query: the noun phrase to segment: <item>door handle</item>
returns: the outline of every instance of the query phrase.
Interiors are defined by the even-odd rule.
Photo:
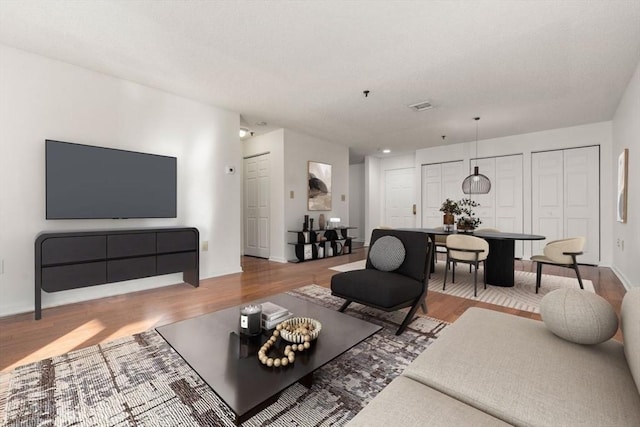
[[[416,215],[416,204],[413,204],[413,210],[412,208],[413,212],[413,215]]]

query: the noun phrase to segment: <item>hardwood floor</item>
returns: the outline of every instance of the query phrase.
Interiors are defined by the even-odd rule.
[[[199,289],[183,284],[45,309],[41,321],[34,321],[33,312],[0,318],[0,371],[5,372],[24,364],[136,333],[158,326],[210,312],[313,283],[329,288],[331,275],[336,274],[330,267],[362,259],[366,257],[366,249],[358,248],[349,255],[299,264],[282,264],[251,257],[243,257],[241,262],[244,272],[210,279],[202,280]],[[540,319],[536,314],[431,292],[427,299],[429,311],[428,315],[452,323],[469,307],[482,307],[526,317]],[[609,268],[581,267],[582,278],[592,281],[597,292],[611,303],[618,314],[625,289]],[[570,269],[545,267],[544,273],[572,277],[574,273]],[[530,261],[516,261],[516,269],[534,271]],[[622,339],[619,331],[615,338]]]

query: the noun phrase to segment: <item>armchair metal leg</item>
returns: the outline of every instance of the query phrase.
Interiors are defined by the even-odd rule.
[[[575,256],[573,256],[573,269],[575,270],[576,274],[580,287],[580,289],[584,289],[580,274],[577,263],[576,262]]]
[[[421,309],[422,307],[423,313],[425,313],[426,315],[427,311],[427,307],[425,299],[423,299],[421,305]]]
[[[542,263],[538,262],[537,264],[536,283],[536,295],[541,285],[541,277]]]
[[[348,300],[345,301],[345,302],[338,311],[340,312],[344,312],[349,305],[350,305],[352,301]]]

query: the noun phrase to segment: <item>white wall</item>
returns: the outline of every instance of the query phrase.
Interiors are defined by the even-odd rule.
[[[270,166],[270,222],[269,229],[270,254],[269,259],[272,261],[283,262],[287,262],[286,253],[286,245],[284,223],[284,164],[284,129],[278,129],[267,134],[251,137],[243,142],[243,157],[252,156],[269,152]]]
[[[286,230],[301,230],[305,214],[314,219],[314,228],[318,228],[318,220],[319,214],[324,214],[327,221],[331,217],[340,217],[343,224],[349,224],[349,166],[348,161],[349,155],[347,147],[285,129],[284,134],[284,195],[285,241],[295,241],[296,236],[291,233],[286,233]],[[332,211],[307,211],[308,165],[309,160],[332,165]],[[287,259],[295,259],[294,245],[286,245]],[[294,191],[294,199],[290,198],[290,191]],[[341,200],[344,194],[345,200]]]
[[[624,148],[629,148],[628,169],[628,178],[627,223],[619,223],[612,217],[613,229],[612,240],[617,243],[618,239],[624,242],[624,246],[613,244],[613,269],[627,288],[640,286],[640,265],[639,261],[640,247],[640,64],[639,64],[623,96],[613,119],[613,143],[611,160],[609,164],[612,168],[613,180],[607,188],[613,195],[617,194],[617,158]],[[614,204],[609,209],[614,212]]]
[[[5,266],[0,278],[0,316],[33,310],[34,286],[34,239],[40,231],[128,228],[164,226],[194,226],[200,230],[201,240],[209,240],[209,251],[200,255],[200,277],[205,278],[240,271],[240,174],[225,175],[224,165],[241,166],[241,148],[238,135],[239,115],[143,86],[29,53],[0,45],[0,216],[0,257]],[[87,220],[45,220],[44,139],[51,139],[173,156],[178,158],[178,217],[174,219]],[[43,295],[43,306],[46,307],[183,282],[180,273]]]
[[[611,191],[614,174],[610,167],[612,160],[611,152],[612,142],[611,122],[600,122],[591,124],[499,138],[478,141],[478,158],[515,154],[523,154],[524,224],[524,233],[531,233],[531,152],[596,145],[600,145],[600,196],[601,210],[600,214],[601,228],[601,260],[600,265],[606,266],[611,265],[613,240],[611,237],[615,198]],[[416,152],[416,170],[422,165],[457,160],[462,160],[468,165],[469,159],[475,157],[475,140],[473,142],[449,145],[423,149]],[[420,210],[422,204],[418,198],[418,218],[422,217]]]
[[[349,166],[349,192],[350,196],[349,205],[349,225],[358,228],[351,231],[350,235],[354,236],[354,240],[361,242],[364,242],[365,224],[365,189],[364,182],[365,176],[364,167],[364,163],[354,164]]]

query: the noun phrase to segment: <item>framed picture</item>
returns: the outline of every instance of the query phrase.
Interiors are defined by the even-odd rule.
[[[617,210],[617,222],[626,223],[627,219],[627,204],[628,170],[628,149],[624,149],[618,159],[618,174],[617,197],[616,212]]]
[[[332,165],[312,161],[308,161],[308,210],[313,211],[330,211],[332,208],[331,178],[332,172]]]

